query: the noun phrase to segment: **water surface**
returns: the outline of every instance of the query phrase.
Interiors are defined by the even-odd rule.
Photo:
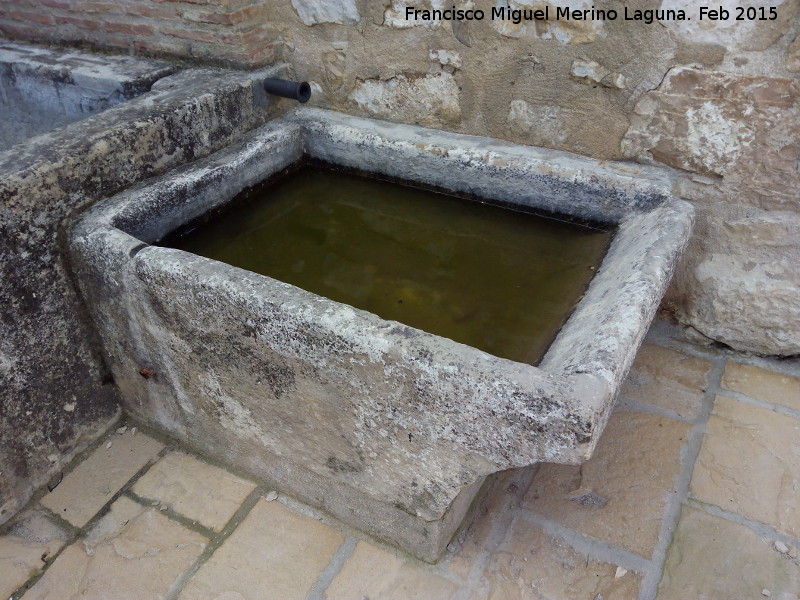
[[[585,291],[610,242],[612,233],[407,186],[318,166],[304,166],[275,182],[248,193],[248,197],[202,225],[193,224],[190,232],[173,238],[168,245],[275,278],[312,292],[512,360],[536,364]]]

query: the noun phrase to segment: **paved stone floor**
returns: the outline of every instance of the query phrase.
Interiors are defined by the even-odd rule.
[[[115,431],[78,459],[52,491],[44,490],[0,535],[0,599],[78,599],[285,600],[311,598],[332,600],[437,599],[483,600],[528,599],[798,599],[800,592],[800,380],[787,374],[797,372],[797,362],[757,361],[756,366],[737,356],[651,334],[640,353],[593,459],[580,467],[552,465],[504,473],[494,486],[474,522],[451,544],[445,559],[433,567],[410,559],[285,496],[139,431],[130,423]]]

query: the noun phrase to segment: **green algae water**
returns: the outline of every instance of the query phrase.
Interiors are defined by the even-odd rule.
[[[536,364],[584,293],[611,240],[611,233],[400,184],[308,164],[267,185],[246,193],[222,213],[207,216],[204,223],[194,223],[171,237],[165,244],[277,279],[323,296],[514,361]]]

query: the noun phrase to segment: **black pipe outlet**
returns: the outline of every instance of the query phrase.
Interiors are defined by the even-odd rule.
[[[264,88],[267,93],[296,100],[301,103],[305,103],[310,99],[311,93],[311,89],[308,82],[297,82],[285,80],[277,78],[266,78],[264,81]]]

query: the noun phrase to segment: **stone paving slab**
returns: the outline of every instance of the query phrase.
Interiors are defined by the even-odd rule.
[[[16,518],[7,534],[0,536],[0,598],[7,598],[50,560],[53,556],[65,543],[67,535],[45,516],[41,510],[30,510]]]
[[[640,349],[629,374],[620,391],[620,397],[650,404],[672,411],[684,419],[695,420],[700,414],[702,401],[711,366],[709,361],[681,353],[671,349],[645,343]]]
[[[634,398],[616,409],[592,459],[581,466],[543,465],[503,472],[494,479],[439,565],[426,564],[370,541],[333,520],[282,496],[259,497],[256,485],[171,446],[165,454],[161,443],[143,435],[112,435],[71,472],[54,492],[35,504],[0,531],[0,600],[22,586],[31,586],[21,599],[79,599],[259,600],[268,599],[363,600],[540,600],[776,598],[800,599],[800,519],[796,489],[800,475],[800,422],[782,399],[795,381],[773,372],[728,364],[722,386],[723,361],[684,357],[676,351],[655,347],[643,351],[635,369],[649,374]],[[693,410],[707,385],[716,398],[713,414]],[[139,477],[102,517],[95,516],[132,477]],[[672,411],[661,414],[644,404]]]
[[[430,571],[430,567],[425,567],[363,541],[358,543],[352,555],[347,559],[338,575],[333,581],[323,596],[325,600],[348,600],[365,598],[387,600],[446,600],[454,598],[459,589],[457,585]]]
[[[722,382],[722,387],[774,404],[781,405],[800,412],[800,379],[765,370],[756,366],[737,363],[729,361],[726,366]]]
[[[772,541],[762,538],[746,526],[713,516],[685,505],[668,554],[657,600],[683,600],[695,598],[720,599],[755,599],[767,597],[780,600],[796,600],[800,595],[800,568],[796,560],[776,550]]]
[[[171,452],[163,457],[138,480],[132,489],[135,494],[160,503],[180,514],[212,530],[219,532],[255,488],[255,484],[180,452]]]
[[[674,483],[680,467],[680,451],[685,442],[690,425],[658,415],[619,410],[613,414],[592,459],[580,466],[543,464],[536,476],[523,504],[525,508],[590,537],[617,545],[646,558],[650,557],[658,539],[664,507],[670,494],[674,492]]]
[[[86,538],[71,545],[64,551],[42,577],[24,596],[26,600],[84,599],[89,600],[137,600],[162,598],[179,575],[187,569],[204,548],[208,540],[200,534],[193,532],[170,520],[155,508],[146,508],[124,497],[113,503],[110,511],[95,524]]]
[[[125,483],[160,452],[163,447],[161,443],[145,435],[128,431],[121,435],[113,435],[103,442],[81,463],[72,471],[65,476],[63,480],[53,491],[42,498],[40,503],[75,526],[82,527],[102,508]]]
[[[715,404],[695,467],[690,491],[695,498],[768,525],[791,536],[800,537],[800,434],[800,421],[771,410],[729,398],[720,395],[716,397]]]
[[[462,530],[450,546],[450,550],[444,560],[449,572],[462,579],[467,579],[476,561],[480,560],[480,555],[486,548],[491,534],[496,527],[502,527],[502,521],[507,520],[508,510],[519,507],[529,487],[538,467],[530,467],[521,469],[514,469],[499,473],[490,486],[470,522],[464,525]]]
[[[179,600],[283,600],[304,599],[344,539],[341,533],[314,519],[291,510],[278,501],[269,502],[261,498],[245,519],[184,588]]]
[[[634,600],[638,597],[641,575],[621,569],[616,565],[596,560],[576,551],[561,539],[549,535],[536,525],[518,517],[513,523],[506,539],[493,554],[491,561],[475,593],[469,600],[572,599]]]

